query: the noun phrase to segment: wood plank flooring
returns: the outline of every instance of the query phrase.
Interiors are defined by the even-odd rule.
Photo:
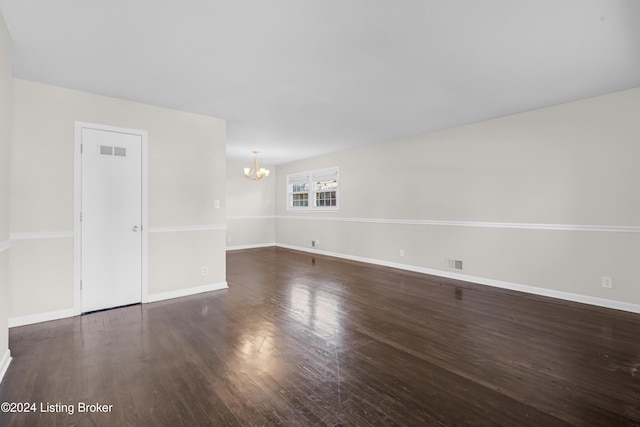
[[[0,413],[0,426],[183,426],[464,426],[640,426],[640,315],[578,304],[280,248],[261,248],[227,253],[227,290],[10,329],[10,344],[13,360],[0,387],[0,402],[37,403],[36,413]],[[109,413],[78,412],[80,403],[113,405]],[[41,412],[40,404],[53,411]]]

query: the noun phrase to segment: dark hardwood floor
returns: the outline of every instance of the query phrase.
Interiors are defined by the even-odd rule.
[[[13,360],[0,387],[0,402],[37,403],[36,413],[0,413],[1,426],[133,425],[150,426],[276,426],[368,426],[494,425],[517,426],[640,426],[640,315],[588,306],[279,248],[267,248],[228,252],[228,290],[10,329],[10,344]],[[112,405],[109,412],[79,412],[80,403]]]

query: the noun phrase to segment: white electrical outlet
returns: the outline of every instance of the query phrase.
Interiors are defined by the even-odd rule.
[[[202,266],[201,269],[201,275],[203,276],[207,276],[208,274],[208,267],[206,266]]]
[[[405,256],[405,252],[404,249],[400,249],[399,254],[402,258],[403,257]]]
[[[602,287],[605,288],[609,289],[613,288],[613,278],[609,276],[603,276],[602,279]]]

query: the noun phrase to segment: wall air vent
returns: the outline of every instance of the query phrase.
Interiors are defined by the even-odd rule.
[[[460,271],[463,270],[463,264],[462,260],[448,259],[446,261],[446,268],[450,270],[456,270]]]
[[[105,155],[113,155],[113,147],[111,146],[107,146],[101,145],[100,148],[100,154]]]
[[[124,147],[117,147],[100,145],[100,154],[103,155],[115,156],[126,157],[126,148]]]

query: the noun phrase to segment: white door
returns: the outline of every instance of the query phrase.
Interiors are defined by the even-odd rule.
[[[142,135],[81,127],[81,272],[81,312],[87,312],[141,302],[142,282]]]

